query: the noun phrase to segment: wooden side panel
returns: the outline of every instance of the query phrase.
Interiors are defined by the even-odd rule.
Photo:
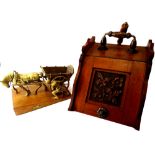
[[[81,74],[79,75],[80,77],[79,76],[78,88],[76,94],[75,103],[73,109],[80,112],[84,112],[84,108],[85,98],[87,95],[87,93],[89,85],[89,80],[91,79],[89,79],[91,76],[92,70],[90,69],[93,65],[93,59],[94,61],[93,57],[86,57],[84,61],[83,66],[81,70]]]
[[[128,91],[125,97],[126,99],[126,101],[123,113],[124,117],[124,124],[135,127],[135,128],[139,129],[139,126],[135,125],[137,124],[136,122],[138,118],[138,112],[140,108],[141,104],[141,101],[143,88],[145,77],[146,68],[146,64],[142,62],[135,62],[135,60],[132,64],[130,80],[128,87]]]

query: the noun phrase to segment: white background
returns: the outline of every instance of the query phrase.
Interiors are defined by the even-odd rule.
[[[106,1],[102,0],[76,0],[58,0],[54,1],[50,0],[0,0],[0,60],[1,64],[0,71],[0,77],[4,73],[14,70],[21,72],[28,72],[40,70],[39,65],[67,65],[72,64],[76,70],[78,66],[78,60],[81,53],[81,47],[86,41],[88,37],[96,36],[96,42],[99,42],[105,32],[111,31],[118,31],[122,23],[127,21],[129,25],[128,31],[136,35],[139,46],[146,46],[149,39],[155,40],[155,30],[154,13],[155,15],[153,0],[141,1],[132,0],[128,1],[120,0],[110,0]],[[13,154],[20,155],[27,155],[31,154],[42,155],[60,155],[65,154],[70,155],[91,154],[89,155],[103,154],[110,155],[117,154],[121,155],[142,154],[155,155],[155,102],[154,88],[155,82],[155,67],[153,63],[144,110],[141,123],[141,130],[137,131],[130,127],[89,116],[75,112],[70,112],[67,110],[69,106],[70,100],[63,102],[22,115],[16,116],[13,110],[11,94],[11,90],[0,85],[0,155],[9,155]],[[108,38],[108,43],[116,43],[116,39]],[[71,85],[72,87],[75,75],[71,79]],[[123,44],[129,44],[131,40],[127,40]]]

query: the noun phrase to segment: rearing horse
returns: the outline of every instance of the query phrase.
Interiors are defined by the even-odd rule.
[[[14,71],[12,72],[14,73],[9,73],[8,75],[4,77],[2,81],[0,81],[5,86],[9,88],[12,84],[13,89],[17,92],[15,93],[19,93],[17,89],[16,90],[15,86],[19,86],[20,87],[27,92],[26,95],[27,96],[28,96],[32,93],[31,92],[28,87],[28,85],[38,85],[38,87],[35,91],[35,94],[37,94],[37,92],[42,85],[44,85],[45,89],[46,90],[47,90],[47,86],[44,84],[44,80],[43,73],[39,73],[35,72],[26,74],[19,74],[18,72]],[[27,86],[27,88],[23,87],[26,86]]]

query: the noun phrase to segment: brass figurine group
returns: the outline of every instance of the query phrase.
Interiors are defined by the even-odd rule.
[[[30,85],[34,85],[37,86],[35,90],[35,94],[37,95],[39,89],[43,86],[44,86],[45,91],[50,90],[52,94],[54,99],[59,99],[58,94],[61,94],[67,96],[70,94],[68,89],[69,87],[70,79],[74,72],[74,69],[72,65],[70,65],[66,67],[51,67],[47,66],[45,67],[41,67],[42,71],[43,72],[36,72],[25,74],[21,74],[16,71],[14,71],[5,76],[0,82],[2,82],[3,85],[9,88],[11,85],[16,92],[17,95],[19,92],[17,89],[17,87],[19,87],[25,91],[26,91],[26,96],[27,96],[31,95],[31,91],[29,87]]]

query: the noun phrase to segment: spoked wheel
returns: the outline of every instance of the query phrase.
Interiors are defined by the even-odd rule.
[[[54,80],[55,81],[61,85],[64,85],[67,89],[69,86],[69,82],[67,77],[63,76],[57,76],[51,80],[51,84]]]
[[[51,80],[51,83],[50,88],[55,99],[59,99],[58,98],[57,94],[62,93],[64,95],[68,92],[69,82],[67,78],[68,77],[62,76],[57,76]]]

